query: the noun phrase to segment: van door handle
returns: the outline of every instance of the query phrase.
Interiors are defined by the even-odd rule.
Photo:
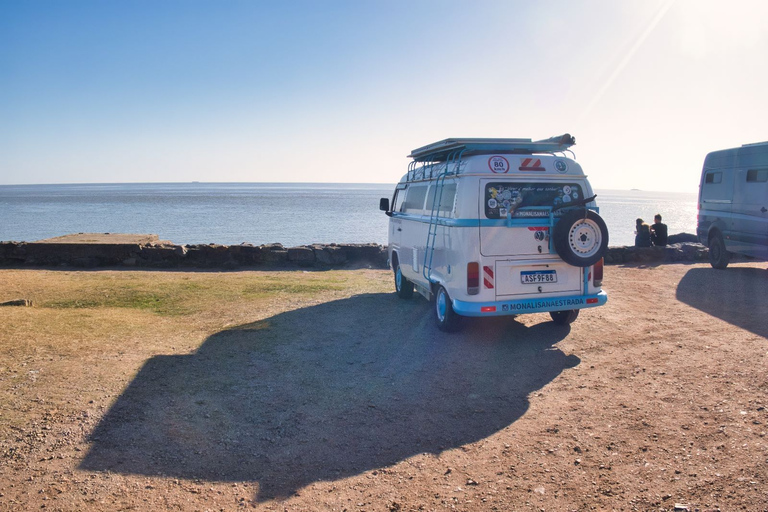
[[[768,210],[764,207],[762,207],[761,210],[762,213],[764,213],[768,212]]]
[[[398,233],[399,232],[402,231],[402,228],[397,228]]]

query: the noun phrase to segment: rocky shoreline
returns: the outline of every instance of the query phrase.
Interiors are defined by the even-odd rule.
[[[31,267],[62,267],[85,268],[112,267],[139,268],[193,268],[230,270],[253,267],[372,268],[387,268],[386,247],[374,243],[364,244],[316,244],[285,248],[282,244],[253,245],[249,244],[231,245],[206,244],[194,245],[179,245],[159,240],[145,241],[153,235],[103,235],[99,238],[80,234],[73,242],[54,239],[37,242],[0,242],[0,266],[8,268]],[[605,257],[606,264],[657,263],[688,261],[706,261],[708,249],[695,241],[695,236],[690,233],[670,236],[671,244],[665,247],[638,248],[634,247],[610,247]]]
[[[132,243],[93,243],[1,242],[0,247],[0,267],[65,267],[86,268],[109,267],[148,268],[195,268],[232,270],[245,267],[274,266],[321,267],[366,266],[385,269],[387,257],[385,248],[377,244],[319,244],[287,248],[280,244],[272,244],[255,246],[250,244],[232,245],[178,245],[163,243],[136,244]]]

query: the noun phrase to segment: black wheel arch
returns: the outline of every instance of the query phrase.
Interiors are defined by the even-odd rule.
[[[710,227],[708,231],[707,238],[707,246],[711,243],[713,238],[716,236],[720,236],[724,240],[725,238],[723,234],[723,230],[720,222],[716,223],[713,223]]]
[[[399,258],[398,254],[396,250],[393,250],[391,255],[390,262],[391,269],[394,271],[399,263]]]

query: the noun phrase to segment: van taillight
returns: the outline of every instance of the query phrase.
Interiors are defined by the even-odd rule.
[[[594,265],[593,272],[593,285],[596,287],[601,287],[603,278],[604,263],[604,259],[602,258]]]
[[[479,293],[479,263],[475,262],[471,262],[467,264],[467,293],[470,295],[475,295]]]

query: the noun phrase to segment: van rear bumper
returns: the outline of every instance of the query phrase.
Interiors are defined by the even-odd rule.
[[[603,305],[607,302],[607,294],[604,290],[597,294],[518,300],[509,300],[489,302],[473,302],[457,300],[452,301],[454,311],[459,315],[472,317],[513,315],[529,313],[545,312],[592,308]]]

